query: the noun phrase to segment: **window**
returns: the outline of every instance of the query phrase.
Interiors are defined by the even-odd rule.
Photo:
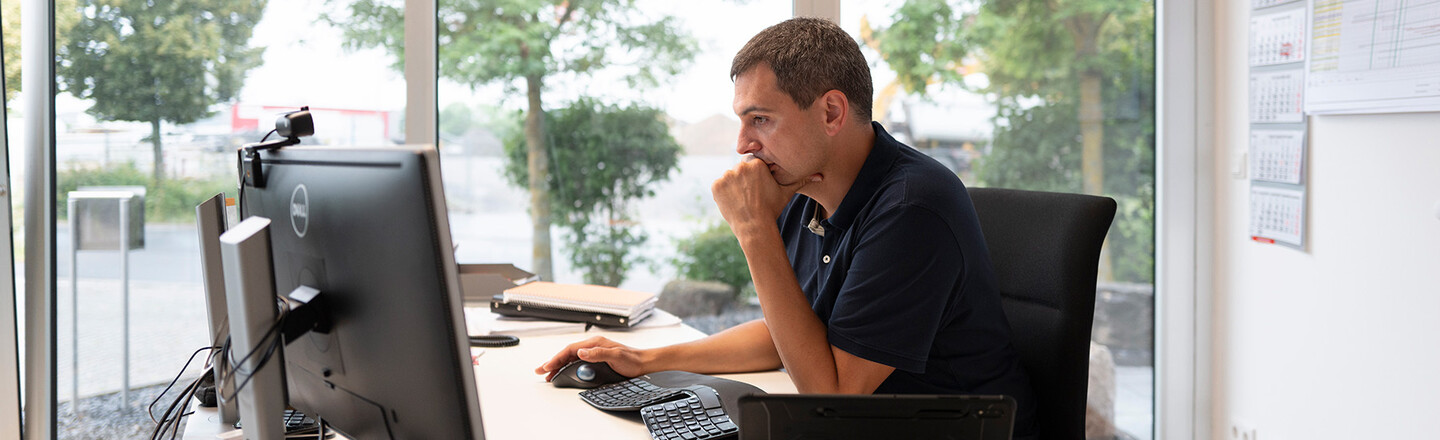
[[[591,10],[567,10],[560,6],[490,15],[463,0],[440,0],[439,105],[440,139],[453,234],[461,263],[513,263],[559,282],[608,284],[657,293],[684,268],[675,263],[681,243],[692,242],[721,222],[710,196],[709,183],[737,160],[734,152],[739,123],[731,108],[733,88],[728,75],[731,57],[756,32],[791,15],[789,3],[711,0],[694,2],[641,1],[630,7],[626,2],[595,2]],[[550,199],[551,224],[538,226],[532,219],[527,142],[544,138],[548,146],[546,197]],[[526,119],[538,109],[547,113],[545,132],[527,132]],[[583,123],[602,123],[629,129],[623,133],[579,130]],[[520,29],[530,30],[549,38],[508,37]],[[551,255],[549,271],[531,257],[537,253]],[[744,268],[743,257],[728,263]],[[518,47],[532,47],[529,59]]]
[[[1107,421],[1087,428],[1091,436],[1149,439],[1153,430],[1155,219],[1155,4],[1149,0],[1114,0],[1068,4],[1063,2],[962,0],[924,1],[843,0],[840,24],[860,40],[875,77],[875,118],[897,137],[951,167],[967,185],[1106,195],[1118,201],[1118,210],[1101,257],[1091,361],[1090,419]]]
[[[406,83],[383,51],[371,49],[345,50],[346,32],[365,31],[342,26],[349,0],[227,1],[172,0],[167,2],[71,0],[57,3],[55,43],[58,52],[56,112],[58,358],[56,371],[60,436],[137,438],[153,427],[143,408],[174,377],[190,353],[209,345],[194,212],[197,204],[220,191],[233,198],[236,190],[236,147],[265,138],[278,114],[310,106],[318,132],[304,144],[381,145],[401,142]],[[68,196],[99,187],[118,188],[144,195],[143,245],[128,252],[128,274],[121,273],[119,243],[74,249]],[[114,212],[101,212],[96,222],[77,223],[85,236],[99,233],[98,223],[113,222]],[[201,371],[193,364],[185,377],[194,378]],[[232,207],[229,221],[238,221]]]
[[[82,411],[115,408],[123,383],[121,291],[130,290],[129,378],[131,430],[112,435],[132,438],[149,428],[139,406],[176,373],[179,359],[207,344],[193,217],[193,205],[216,192],[234,193],[234,147],[263,138],[276,113],[310,105],[318,131],[310,144],[371,145],[404,142],[405,81],[400,72],[404,0],[235,0],[201,9],[194,0],[176,0],[140,9],[141,1],[59,0],[56,6],[57,79],[56,115],[58,386],[62,435],[96,435],[92,417],[77,417],[71,398],[79,397]],[[792,15],[791,3],[728,0],[595,2],[590,10],[567,10],[575,1],[523,11],[478,10],[468,0],[439,0],[439,136],[455,241],[461,262],[511,262],[561,282],[597,282],[654,292],[699,266],[721,267],[704,276],[736,286],[746,282],[726,276],[726,249],[707,254],[700,245],[728,235],[710,198],[709,182],[735,161],[729,59],[752,34]],[[1109,414],[1121,435],[1152,437],[1154,285],[1154,1],[1105,0],[1103,15],[1093,17],[1094,52],[1072,40],[1058,11],[1002,8],[982,0],[920,1],[838,0],[841,24],[865,45],[876,79],[876,118],[898,137],[949,164],[968,185],[1101,193],[1121,202],[1105,257],[1095,335],[1116,366],[1113,381],[1098,391],[1116,402]],[[138,186],[145,191],[144,247],[129,252],[129,284],[121,283],[118,251],[81,250],[72,261],[69,192],[95,186]],[[556,139],[557,127],[586,121],[629,122],[620,140],[604,131],[584,133],[588,138]],[[883,43],[907,39],[934,42],[939,52],[908,53]],[[534,222],[531,200],[548,200],[549,223]],[[622,140],[645,136],[669,150],[655,151]],[[526,127],[537,109],[547,113],[546,131]],[[546,172],[521,158],[544,150]],[[1099,167],[1085,168],[1086,153],[1099,150]],[[525,58],[539,47],[549,48],[543,57]],[[899,15],[912,25],[896,32]],[[531,258],[544,248],[548,262]]]

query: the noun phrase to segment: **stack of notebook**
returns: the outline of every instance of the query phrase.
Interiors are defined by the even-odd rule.
[[[564,321],[585,322],[599,325],[629,327],[653,313],[657,294],[633,291],[604,286],[562,284],[540,281],[535,281],[504,290],[503,294],[494,296],[491,302],[491,312],[506,316],[525,316]]]

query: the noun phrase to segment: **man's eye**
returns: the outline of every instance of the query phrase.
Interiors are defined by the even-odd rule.
[[[752,123],[755,125],[759,125],[768,122],[768,118],[761,116],[757,116],[752,118]]]

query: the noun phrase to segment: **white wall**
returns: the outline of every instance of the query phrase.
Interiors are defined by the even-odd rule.
[[[1213,347],[1213,430],[1215,439],[1230,439],[1233,425],[1253,429],[1258,440],[1393,438],[1438,438],[1436,421],[1440,416],[1440,217],[1440,113],[1424,113],[1311,117],[1308,168],[1308,246],[1304,252],[1251,242],[1247,239],[1248,181],[1230,177],[1229,169],[1248,142],[1246,40],[1251,0],[1223,0],[1216,2],[1216,52],[1215,215]]]

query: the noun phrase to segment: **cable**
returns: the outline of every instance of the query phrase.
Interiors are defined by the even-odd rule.
[[[185,416],[183,409],[181,415],[174,416],[176,408],[193,397],[201,381],[205,375],[213,374],[213,370],[208,368],[203,371],[201,377],[190,382],[171,403],[161,416],[160,420],[156,420],[154,412],[155,405],[167,393],[171,390],[188,369],[189,365],[193,363],[194,358],[202,352],[217,349],[213,346],[197,349],[189,358],[177,375],[155,399],[147,406],[147,413],[156,426],[150,438],[157,439],[167,431],[178,431],[178,421]]]
[[[269,136],[276,133],[278,129],[272,129],[272,130],[262,137],[260,143],[264,143]]]
[[[171,403],[152,432],[151,437],[152,440],[157,440],[163,436],[166,431],[170,431],[172,439],[178,436],[179,422],[185,415],[182,404],[192,398],[199,385],[200,380],[196,379],[189,384]],[[181,415],[172,417],[174,415],[177,408],[181,408]],[[212,370],[208,369],[202,374],[212,374]]]
[[[237,150],[237,162],[236,167],[238,180],[237,183],[237,204],[236,206],[238,215],[242,215],[246,212],[244,201],[245,178],[244,159],[247,149],[241,148]],[[255,160],[259,160],[258,153]]]
[[[229,370],[222,375],[220,383],[233,380],[236,373],[243,375],[245,379],[237,384],[230,396],[223,396],[223,389],[217,388],[217,396],[226,400],[233,399],[253,377],[253,375],[266,365],[277,349],[283,345],[283,339],[280,334],[288,317],[290,309],[286,303],[277,296],[276,300],[280,307],[279,316],[261,337],[250,351],[237,360],[230,351],[233,347],[228,339],[225,347],[227,358],[231,360]],[[263,349],[263,353],[256,363],[255,367],[247,371],[242,367],[247,360]]]
[[[235,398],[239,391],[248,383],[254,372],[258,371],[272,358],[275,351],[281,347],[283,339],[280,334],[289,311],[288,305],[277,297],[277,302],[281,307],[280,314],[274,323],[267,330],[253,349],[221,375],[217,383],[217,398],[228,400]],[[205,376],[214,374],[214,366],[205,369],[200,377],[190,382],[171,403],[161,415],[159,421],[155,420],[154,406],[178,381],[198,354],[206,350],[219,350],[223,353],[229,354],[232,347],[232,339],[228,337],[222,345],[200,348],[190,356],[185,365],[176,377],[146,409],[156,426],[151,435],[151,440],[159,440],[169,433],[169,438],[174,439],[178,437],[181,419],[194,412],[186,412],[183,404],[193,398]],[[233,379],[237,372],[245,376],[245,380],[239,383],[228,397],[224,396],[223,389],[219,384]],[[247,359],[264,350],[258,361],[256,367],[248,372],[240,367]]]
[[[196,355],[200,354],[202,351],[218,349],[220,347],[210,346],[197,349],[189,358],[182,368],[167,386],[152,401],[147,408],[147,412],[153,423],[159,424],[160,422],[155,419],[154,411],[154,406],[165,394],[169,392],[188,368],[193,361]]]

